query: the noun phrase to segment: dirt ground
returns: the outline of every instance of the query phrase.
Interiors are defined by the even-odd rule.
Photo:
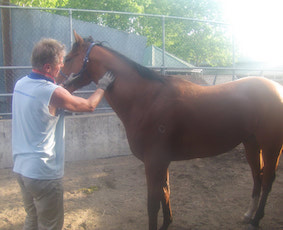
[[[65,193],[65,217],[64,230],[70,230],[147,230],[146,185],[144,165],[132,155],[84,162],[74,162],[66,163],[66,168],[64,181]],[[170,163],[171,202],[173,213],[173,222],[170,226],[169,230],[232,230],[245,229],[246,225],[242,223],[242,217],[248,206],[251,194],[252,186],[251,172],[245,158],[238,148],[230,152],[217,157]],[[0,169],[0,230],[17,230],[22,229],[25,215],[18,185],[10,169]],[[261,222],[261,230],[272,230],[283,229],[283,166],[282,161],[278,169],[276,179],[266,207],[265,216]],[[161,226],[162,215],[160,211],[159,220]]]

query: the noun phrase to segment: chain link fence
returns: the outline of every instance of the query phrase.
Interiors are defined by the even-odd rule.
[[[31,71],[30,57],[34,44],[43,37],[51,37],[64,43],[69,51],[73,42],[73,29],[83,37],[92,36],[95,41],[103,41],[107,45],[135,61],[165,74],[180,75],[188,75],[203,79],[208,84],[216,84],[228,79],[231,80],[238,77],[254,74],[262,74],[265,70],[249,67],[236,69],[235,62],[236,51],[230,27],[224,23],[186,18],[174,17],[160,15],[136,14],[122,12],[69,9],[29,8],[6,6],[0,6],[1,12],[1,39],[2,43],[0,47],[0,118],[9,118],[11,114],[11,102],[14,85],[17,80]],[[86,97],[96,89],[94,84],[75,92],[81,96]],[[104,111],[110,108],[106,101],[102,101],[96,111]],[[281,77],[282,71],[270,70],[272,75]],[[225,68],[220,66],[231,66]]]

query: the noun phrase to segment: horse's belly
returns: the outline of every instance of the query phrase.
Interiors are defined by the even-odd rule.
[[[197,125],[192,124],[185,126],[185,123],[183,129],[175,130],[164,140],[164,145],[168,144],[168,149],[170,149],[170,155],[173,160],[178,159],[186,159],[199,158],[213,156],[226,152],[232,149],[238,145],[251,135],[254,131],[242,122],[237,122],[235,118],[232,122],[224,119],[219,122],[215,122],[211,118],[210,121],[204,122],[198,122]]]
[[[234,143],[236,144],[226,145],[207,145],[203,147],[194,148],[190,150],[188,149],[181,152],[180,153],[176,152],[176,156],[174,153],[173,157],[173,160],[181,158],[185,156],[186,159],[200,158],[216,156],[217,155],[222,154],[231,150],[241,143],[240,142]]]

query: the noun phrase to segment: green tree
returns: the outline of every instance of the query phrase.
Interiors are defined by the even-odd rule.
[[[11,0],[11,3],[19,6],[28,7],[36,7],[51,8],[62,7],[67,4],[68,0]]]
[[[154,45],[162,48],[162,17],[151,16],[147,17],[139,14],[174,16],[165,18],[165,38],[166,50],[178,57],[197,66],[205,65],[214,66],[227,66],[232,64],[232,50],[231,39],[227,34],[227,28],[215,23],[207,23],[200,20],[221,21],[222,13],[216,0],[118,0],[86,0],[82,1],[72,0],[19,0],[21,1],[12,0],[11,2],[17,5],[39,7],[59,7],[79,9],[91,9],[103,11],[108,11],[131,12],[136,14],[131,15],[127,14],[116,14],[104,12],[92,13],[94,12],[85,12],[73,11],[73,17],[77,19],[92,22],[102,26],[106,26],[147,37],[148,45]],[[198,21],[177,19],[176,17],[181,17],[195,19],[199,19]],[[67,12],[58,11],[55,13],[67,15]]]

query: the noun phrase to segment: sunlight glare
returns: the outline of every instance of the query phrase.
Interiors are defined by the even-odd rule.
[[[282,27],[283,17],[282,11],[283,7],[283,1],[281,0],[220,0],[223,7],[224,14],[224,18],[232,25],[235,41],[240,53],[240,58],[247,60],[265,62],[271,66],[279,65],[283,65],[283,31]]]

